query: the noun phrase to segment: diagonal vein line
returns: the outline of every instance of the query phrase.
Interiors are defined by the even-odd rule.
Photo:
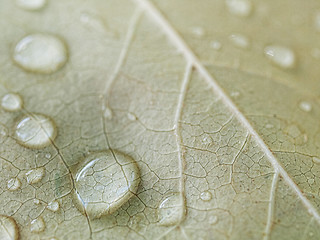
[[[189,62],[191,62],[198,71],[212,88],[215,93],[219,95],[224,104],[233,112],[235,116],[238,120],[249,132],[265,154],[274,168],[283,178],[299,198],[308,210],[309,214],[313,216],[320,225],[320,216],[315,207],[311,203],[303,194],[299,188],[294,182],[275,157],[268,147],[261,138],[250,123],[246,118],[239,110],[213,77],[210,74],[203,65],[186,43],[172,26],[154,5],[148,0],[132,0],[143,8],[154,20],[162,29],[168,36],[174,44],[181,52]]]

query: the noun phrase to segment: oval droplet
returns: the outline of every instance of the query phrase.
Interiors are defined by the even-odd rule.
[[[54,122],[48,117],[44,115],[40,114],[34,114],[23,117],[21,121],[17,124],[15,134],[16,132],[16,138],[18,142],[22,145],[26,147],[33,148],[42,148],[47,146],[51,144],[54,140],[57,134],[57,131]]]
[[[37,183],[41,181],[45,174],[45,169],[42,167],[38,168],[36,168],[28,171],[26,174],[27,181],[29,184],[33,184]]]
[[[204,201],[210,201],[212,199],[212,195],[211,192],[207,191],[205,191],[200,194],[200,199]]]
[[[217,41],[212,41],[210,44],[211,48],[213,48],[213,49],[218,51],[219,50],[223,47],[222,46],[221,42]]]
[[[32,220],[30,226],[30,231],[33,233],[39,233],[43,231],[44,231],[45,227],[45,223],[44,220],[41,216],[36,219]]]
[[[106,109],[105,107],[103,114],[104,118],[109,119],[107,120],[111,120],[113,115],[112,110],[111,109],[107,107]]]
[[[241,17],[246,17],[250,15],[252,10],[252,4],[250,0],[226,0],[226,5],[228,9],[229,12],[234,15]]]
[[[3,240],[18,240],[19,238],[19,232],[18,227],[14,219],[11,217],[3,215],[0,215],[0,239]]]
[[[160,204],[158,208],[158,220],[160,225],[167,226],[175,225],[181,222],[182,219],[185,213],[185,208],[183,205],[183,201],[180,193],[172,193],[172,194],[166,197]]]
[[[57,37],[53,35],[49,34],[44,34],[39,33],[35,34],[29,35],[18,42],[15,48],[13,58],[14,60],[19,66],[28,71],[48,74],[56,71],[62,67],[66,63],[67,59],[67,49],[65,44]]]
[[[31,11],[38,10],[42,8],[43,8],[46,3],[46,0],[16,0],[16,5],[20,7],[25,10],[29,10]]]
[[[76,173],[75,180],[76,191],[75,202],[80,211],[84,212],[91,218],[98,218],[104,215],[110,214],[114,212],[131,198],[137,191],[140,180],[140,175],[138,167],[135,161],[130,157],[117,151],[108,150],[108,151],[94,153],[88,156],[81,165]]]
[[[128,113],[127,116],[130,121],[134,121],[138,119],[137,118],[136,115],[132,114],[133,113]]]
[[[249,39],[244,35],[242,34],[233,34],[229,36],[230,41],[234,44],[234,46],[238,47],[239,48],[247,49],[249,47],[250,43]]]
[[[295,54],[291,49],[284,46],[278,45],[268,45],[264,50],[264,52],[267,58],[272,62],[279,67],[286,69],[289,69],[294,67],[296,63],[296,58]]]
[[[8,111],[17,111],[21,109],[23,104],[23,102],[21,98],[18,94],[12,93],[7,93],[2,99],[1,104],[2,108]]]
[[[306,112],[310,112],[312,110],[312,106],[309,102],[303,101],[302,100],[299,104],[300,109]]]
[[[58,211],[60,206],[58,201],[56,200],[53,201],[49,203],[48,202],[47,209],[49,210],[53,212],[54,212]]]
[[[20,189],[21,185],[21,180],[20,182],[19,178],[15,177],[17,178],[11,178],[7,183],[7,189],[10,191],[15,191],[19,189]]]

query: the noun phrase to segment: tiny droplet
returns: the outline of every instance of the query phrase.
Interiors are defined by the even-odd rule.
[[[289,69],[294,67],[296,63],[296,58],[295,54],[291,49],[284,46],[278,45],[268,45],[264,50],[265,56],[273,63],[279,67],[286,69]]]
[[[130,121],[134,121],[138,119],[137,118],[134,114],[130,113],[128,113],[127,116]]]
[[[211,48],[213,48],[215,50],[219,50],[223,47],[222,46],[221,42],[217,41],[212,41],[210,44]]]
[[[309,102],[303,101],[302,100],[299,104],[300,109],[306,112],[310,112],[312,110],[312,106]]]
[[[160,204],[158,208],[158,220],[160,225],[167,226],[175,225],[180,223],[184,215],[185,207],[183,206],[183,202],[179,193],[173,193],[165,198]]]
[[[37,183],[41,181],[45,174],[45,169],[42,167],[38,168],[37,168],[29,170],[26,174],[27,181],[29,184],[33,184]]]
[[[53,212],[54,212],[58,211],[60,206],[58,201],[56,200],[53,201],[49,203],[48,202],[47,209],[49,210]]]
[[[234,46],[238,47],[239,48],[247,49],[249,47],[250,43],[249,39],[244,35],[242,34],[233,34],[229,36],[230,41],[234,44]]]
[[[212,195],[211,192],[207,191],[205,191],[201,193],[200,196],[201,200],[206,201],[210,201],[212,199]]]
[[[30,226],[30,231],[33,233],[39,233],[43,231],[44,231],[45,227],[45,223],[44,220],[41,216],[36,219],[32,220]]]
[[[7,183],[7,187],[9,191],[14,191],[20,189],[21,185],[21,180],[20,182],[19,178],[15,177],[17,178],[11,178]]]
[[[12,93],[7,93],[2,99],[1,104],[2,108],[8,111],[16,111],[21,109],[23,104],[23,102],[21,98],[18,94]]]
[[[226,6],[230,13],[236,16],[242,17],[246,17],[250,15],[252,11],[252,4],[250,0],[226,0]]]

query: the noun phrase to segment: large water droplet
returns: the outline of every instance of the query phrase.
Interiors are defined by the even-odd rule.
[[[11,217],[3,215],[0,215],[0,239],[3,240],[18,240],[19,238],[19,234],[18,227],[14,219]]]
[[[38,218],[31,221],[30,227],[30,231],[34,233],[39,233],[43,231],[44,231],[45,227],[45,223],[43,218],[42,217],[38,217]]]
[[[114,212],[131,198],[137,191],[140,180],[140,176],[138,167],[135,161],[128,156],[116,151],[107,150],[107,151],[94,153],[88,156],[81,165],[78,170],[75,177],[76,192],[75,200],[76,206],[83,212],[84,210],[90,218],[98,218],[104,215],[110,214]]]
[[[205,191],[200,194],[200,199],[204,201],[210,201],[212,199],[212,195],[209,191]]]
[[[67,49],[65,44],[57,37],[50,34],[43,34],[40,33],[36,34],[29,35],[21,40],[16,46],[14,52],[13,58],[16,63],[23,68],[28,71],[43,73],[51,73],[56,71],[62,67],[65,63],[67,59]]]
[[[166,197],[160,204],[158,208],[158,220],[160,225],[167,226],[178,224],[182,219],[184,215],[185,208],[183,205],[182,196],[178,193],[172,193],[172,194]]]
[[[37,168],[30,170],[26,173],[27,181],[29,184],[33,184],[37,183],[41,181],[45,174],[45,169],[42,167],[38,168]]]
[[[244,35],[242,34],[233,34],[229,36],[230,41],[236,46],[236,47],[245,49],[249,47],[250,43],[249,39]]]
[[[8,111],[16,111],[21,109],[23,104],[23,102],[21,98],[18,94],[12,93],[8,93],[10,94],[7,94],[2,98],[1,105],[3,108],[4,109]]]
[[[49,210],[53,212],[54,212],[58,211],[60,206],[58,201],[56,200],[53,201],[49,203],[48,202],[47,209]]]
[[[296,63],[296,58],[295,54],[291,49],[284,46],[278,45],[268,45],[264,50],[265,55],[276,65],[282,68],[288,69],[294,67]]]
[[[34,11],[34,10],[38,10],[42,8],[43,8],[46,3],[46,0],[16,0],[16,5],[22,8],[22,9]]]
[[[226,0],[226,5],[230,13],[236,15],[236,16],[245,17],[249,16],[252,10],[252,4],[250,0]]]
[[[44,115],[40,114],[34,114],[23,117],[21,121],[17,124],[15,134],[16,132],[16,138],[18,142],[22,145],[26,147],[33,148],[42,148],[47,146],[51,144],[54,140],[57,134],[57,131],[54,122],[48,117]]]
[[[9,191],[13,191],[18,190],[21,186],[21,181],[17,178],[11,178],[7,183],[7,187]]]

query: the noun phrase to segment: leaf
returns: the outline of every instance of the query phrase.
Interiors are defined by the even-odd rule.
[[[219,1],[171,0],[111,0],[105,1],[63,0],[30,2],[0,0],[0,65],[0,93],[3,98],[0,119],[0,207],[0,238],[15,239],[13,234],[19,234],[21,239],[283,239],[316,239],[320,238],[319,187],[320,177],[319,86],[317,13],[319,2],[291,0],[254,1],[240,0]],[[98,200],[102,189],[103,194],[117,198],[120,190],[125,192],[125,197],[118,201],[113,200],[111,208]],[[31,56],[22,43],[26,36],[36,41]],[[49,43],[55,45],[49,52],[44,46]],[[266,58],[263,53],[267,46],[278,46],[269,48]],[[288,55],[286,65],[278,64]],[[126,183],[132,183],[131,187],[123,190]],[[93,169],[84,174],[79,169]],[[86,204],[87,199],[96,199],[91,204]]]

